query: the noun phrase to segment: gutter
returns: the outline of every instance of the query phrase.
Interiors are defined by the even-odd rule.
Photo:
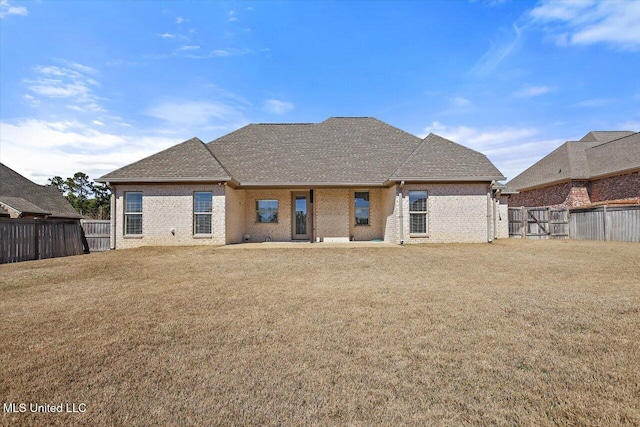
[[[492,188],[496,181],[492,181],[487,190],[487,239],[488,243],[493,243],[493,237],[494,233],[492,231],[492,216],[493,218],[492,211],[493,213],[492,207],[493,203],[492,194]]]

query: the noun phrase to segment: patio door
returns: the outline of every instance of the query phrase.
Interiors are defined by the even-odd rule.
[[[294,193],[292,196],[292,240],[309,240],[310,236],[309,231],[309,193]]]

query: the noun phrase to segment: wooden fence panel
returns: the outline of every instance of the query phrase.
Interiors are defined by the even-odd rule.
[[[583,209],[572,209],[570,216],[570,230],[571,238],[581,240],[619,241],[628,242],[640,242],[640,206],[600,206],[598,207]]]
[[[106,251],[110,249],[110,220],[82,220],[81,224],[84,231],[90,252]]]
[[[522,207],[518,208],[509,208],[509,238],[516,238],[539,239],[564,239],[569,237],[569,217],[567,209],[558,209],[546,207]]]
[[[69,220],[3,219],[0,222],[0,263],[8,263],[81,254],[85,252],[82,239],[82,231],[78,221]]]

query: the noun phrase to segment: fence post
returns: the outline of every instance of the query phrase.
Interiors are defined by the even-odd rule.
[[[34,259],[36,260],[40,258],[40,223],[38,219],[35,219],[34,222]]]
[[[525,213],[526,209],[523,205],[521,208],[521,228],[522,238],[525,239],[526,239],[526,217]]]

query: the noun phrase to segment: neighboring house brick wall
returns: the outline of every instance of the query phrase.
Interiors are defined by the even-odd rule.
[[[349,239],[350,235],[350,222],[349,218],[351,210],[350,205],[352,198],[352,194],[349,189],[317,189],[315,200],[315,212],[316,230],[317,236],[322,239],[329,238],[344,238]]]
[[[479,183],[469,183],[467,184],[408,184],[403,187],[403,217],[404,239],[405,243],[477,242],[487,242],[487,184]],[[409,192],[415,190],[428,190],[428,237],[410,237],[409,206]]]
[[[215,184],[185,185],[167,184],[145,184],[143,185],[119,185],[115,187],[116,197],[116,248],[128,248],[153,245],[218,245],[225,244],[225,186]],[[193,238],[193,195],[194,191],[209,191],[213,192],[212,238]],[[141,191],[143,195],[143,233],[141,238],[124,238],[124,193],[129,191]],[[171,235],[171,228],[175,228],[175,235]]]
[[[640,172],[633,173],[609,177],[592,181],[590,188],[590,196],[591,202],[597,202],[610,200],[636,198],[640,196]]]
[[[382,188],[360,188],[358,189],[351,189],[350,196],[350,234],[357,241],[366,241],[374,239],[382,239],[384,236],[384,219],[382,211]],[[365,191],[369,193],[370,202],[369,213],[369,226],[355,225],[355,208],[354,204],[355,196],[355,192]]]
[[[258,190],[245,190],[245,233],[250,235],[250,242],[264,242],[267,238],[273,241],[290,241],[292,229],[291,216],[291,204],[292,190],[288,189],[262,189]],[[256,200],[278,200],[278,223],[260,223],[256,222]]]
[[[245,220],[246,202],[246,190],[234,189],[228,186],[225,189],[226,198],[225,202],[226,216],[225,227],[226,225],[226,243],[242,243],[245,229],[246,218]]]
[[[512,207],[516,207],[557,206],[563,206],[569,196],[571,190],[571,186],[570,182],[565,182],[559,184],[531,190],[525,190],[510,196],[508,204]]]

